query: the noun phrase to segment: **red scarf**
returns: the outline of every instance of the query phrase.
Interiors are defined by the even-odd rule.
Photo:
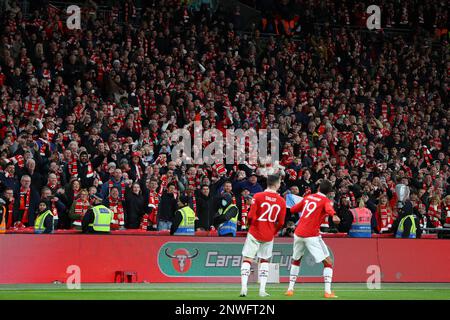
[[[48,141],[45,140],[41,138],[38,139],[41,141],[41,146],[39,150],[39,152],[41,156],[45,156],[48,145]]]
[[[69,163],[68,167],[69,169],[69,173],[72,177],[76,177],[78,176],[78,172],[77,159],[74,157],[73,156]]]
[[[241,197],[241,227],[242,229],[246,229],[247,225],[247,220],[248,212],[250,208],[250,205],[246,204],[244,197]]]
[[[389,110],[388,109],[389,107],[387,103],[385,102],[383,102],[381,106],[382,112],[382,116],[384,119],[388,119],[388,114]]]
[[[14,197],[10,202],[8,206],[8,213],[7,211],[8,216],[8,220],[6,225],[6,229],[8,229],[12,227],[13,223],[13,213],[14,201]]]
[[[431,203],[428,208],[428,214],[431,221],[432,227],[437,228],[442,226],[440,221],[441,215],[440,205],[434,206]]]
[[[61,189],[60,179],[60,175],[55,173],[55,174],[57,177],[57,183],[53,185],[48,182],[47,187],[49,187],[53,192],[59,189],[60,187]]]
[[[356,206],[356,200],[353,192],[351,191],[350,191],[344,195],[343,196],[343,197],[347,197],[350,198],[350,208],[355,208]]]
[[[93,177],[94,175],[94,171],[92,165],[90,161],[88,161],[87,166],[87,172],[86,177],[89,178]]]
[[[27,114],[30,114],[32,111],[33,113],[39,111],[40,107],[41,106],[39,102],[33,103],[30,101],[29,101],[25,103],[25,109]]]
[[[80,191],[81,190],[75,191],[77,190],[73,190],[73,195],[72,200],[77,199],[78,195]]]
[[[376,217],[377,219],[377,226],[378,232],[387,231],[392,226],[393,220],[393,214],[392,210],[389,206],[380,204],[377,209]]]
[[[58,218],[58,211],[56,206],[56,202],[55,201],[51,201],[51,207],[52,215],[56,218]]]
[[[140,228],[146,230],[147,230],[148,224],[151,223],[154,227],[157,223],[157,216],[159,201],[158,194],[155,192],[150,191],[149,193],[148,206],[152,210],[148,213],[150,214],[145,214],[142,219]]]
[[[75,214],[80,215],[80,219],[75,220],[75,222],[79,223],[80,227],[83,218],[86,212],[90,207],[90,203],[84,203],[81,198],[80,198],[76,200],[75,207]]]
[[[141,120],[140,116],[137,116],[137,119],[134,120],[133,127],[134,131],[140,134],[141,134],[142,130]]]
[[[136,172],[136,181],[139,181],[141,178],[143,174],[143,171],[140,164],[135,164]]]
[[[149,218],[150,218],[148,214],[144,214],[142,217],[141,221],[140,226],[139,228],[143,230],[147,231],[147,230],[149,223]]]
[[[75,210],[75,214],[79,215],[84,216],[85,212],[88,210],[90,205],[88,201],[88,203],[84,203],[81,198],[80,198],[76,200]]]
[[[122,203],[119,199],[115,200],[110,196],[108,198],[109,203],[109,207],[113,212],[113,218],[111,221],[111,228],[115,230],[119,229],[120,226],[124,226],[124,209]]]
[[[425,145],[422,146],[423,157],[427,164],[427,166],[430,166],[432,158],[432,156],[427,146]]]
[[[123,201],[125,200],[125,184],[122,180],[121,185],[121,196],[120,200]],[[111,179],[110,181],[109,179],[109,184],[108,182],[109,188],[109,193],[111,192],[111,188],[115,185],[114,184]]]
[[[197,206],[196,197],[194,196],[192,197],[193,205],[193,210],[195,214],[196,218],[197,216]]]
[[[19,168],[24,168],[25,163],[24,161],[24,157],[21,155],[17,155],[13,157],[6,160],[4,161],[7,163],[11,162],[11,161],[15,164],[17,164]]]
[[[28,218],[30,201],[30,188],[26,191],[23,190],[23,188],[20,188],[20,199],[19,210],[24,210],[22,218],[22,221],[20,221],[24,224],[29,222]]]

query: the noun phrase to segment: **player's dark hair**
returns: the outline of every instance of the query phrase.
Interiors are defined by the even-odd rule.
[[[268,175],[267,180],[267,186],[270,187],[276,186],[276,185],[280,183],[280,176],[278,175]]]
[[[320,183],[319,190],[320,192],[326,195],[330,193],[332,190],[332,183],[328,180],[324,180]]]

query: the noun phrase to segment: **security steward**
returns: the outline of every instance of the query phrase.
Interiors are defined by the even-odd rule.
[[[97,200],[96,205],[87,210],[83,218],[82,223],[82,233],[93,233],[102,234],[110,232],[110,226],[113,215],[113,211],[103,205],[99,204],[101,200]]]
[[[398,209],[398,217],[394,223],[393,226],[396,238],[420,238],[422,231],[420,227],[420,218],[417,214],[413,209],[412,203],[408,199],[404,205],[404,206]]]
[[[219,200],[219,206],[218,212],[214,220],[214,225],[217,226],[219,236],[231,236],[236,237],[238,215],[239,213],[238,207],[233,203],[231,194],[227,193],[223,193],[222,197]]]
[[[45,234],[52,233],[53,231],[53,219],[54,217],[51,210],[49,208],[47,201],[40,201],[38,205],[38,210],[36,216],[34,227],[34,229],[35,233],[40,234]]]
[[[349,231],[348,234],[350,237],[363,238],[369,238],[372,236],[371,225],[372,212],[369,209],[365,207],[365,201],[362,197],[359,202],[358,208],[349,209],[353,217],[353,222]]]
[[[172,223],[170,233],[172,235],[195,235],[195,212],[190,208],[189,203],[189,197],[185,195],[181,195],[178,200],[178,209],[175,213]]]

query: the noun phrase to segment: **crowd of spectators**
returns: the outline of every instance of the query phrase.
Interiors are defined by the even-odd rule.
[[[232,193],[241,215],[248,212],[252,195],[265,189],[265,176],[261,166],[248,164],[190,165],[172,161],[170,133],[177,128],[192,128],[193,121],[201,121],[204,129],[272,128],[280,131],[280,171],[284,180],[281,192],[302,195],[316,191],[321,179],[330,179],[335,189],[335,208],[342,217],[362,199],[374,214],[373,232],[389,232],[389,224],[396,214],[394,188],[399,182],[410,186],[414,207],[424,218],[422,222],[431,228],[450,223],[448,78],[450,65],[448,41],[443,37],[435,47],[427,44],[429,34],[414,33],[412,39],[376,32],[367,35],[350,28],[342,28],[336,32],[325,26],[320,33],[307,33],[295,40],[283,36],[263,37],[257,29],[251,34],[240,33],[221,10],[213,14],[203,7],[196,13],[177,1],[152,1],[140,11],[140,19],[136,19],[134,1],[126,1],[118,12],[126,23],[117,23],[117,15],[82,14],[82,30],[67,30],[65,14],[41,6],[25,18],[19,6],[13,2],[0,18],[0,191],[7,210],[6,218],[7,228],[15,229],[33,225],[38,202],[46,199],[53,213],[59,217],[58,228],[79,228],[81,217],[93,203],[103,203],[114,210],[113,229],[123,228],[152,230],[156,228],[158,216],[170,221],[176,208],[176,197],[186,194],[197,216],[198,230],[210,230],[216,208],[216,199],[224,192]],[[322,11],[319,3],[310,18],[320,18]],[[308,1],[310,7],[319,2],[330,5],[331,1]],[[404,1],[407,7],[416,1]]]
[[[393,0],[371,1],[354,0],[338,1],[328,0],[324,1],[308,0],[240,0],[246,5],[257,9],[262,13],[261,31],[279,34],[292,35],[313,29],[314,24],[324,24],[336,26],[366,27],[366,20],[374,12],[366,9],[372,5],[377,5],[380,9],[381,29],[412,29],[416,31],[423,29],[434,37],[439,38],[448,36],[448,4],[444,1],[436,0],[424,2],[420,1],[399,1]]]

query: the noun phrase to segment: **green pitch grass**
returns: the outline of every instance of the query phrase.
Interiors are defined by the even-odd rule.
[[[237,284],[159,284],[137,283],[135,284],[82,284],[80,290],[68,290],[65,284],[17,285],[0,285],[0,300],[28,299],[59,300],[182,300],[303,300],[318,300],[323,299],[323,284],[297,284],[295,295],[291,297],[283,296],[288,284],[267,284],[267,292],[272,296],[262,299],[258,295],[258,285],[250,284],[247,298],[239,298],[240,286]],[[406,300],[429,299],[435,300],[440,299],[450,300],[450,283],[409,284],[381,284],[381,289],[375,289],[369,290],[365,284],[338,284],[333,284],[333,289],[340,299],[349,300]]]

